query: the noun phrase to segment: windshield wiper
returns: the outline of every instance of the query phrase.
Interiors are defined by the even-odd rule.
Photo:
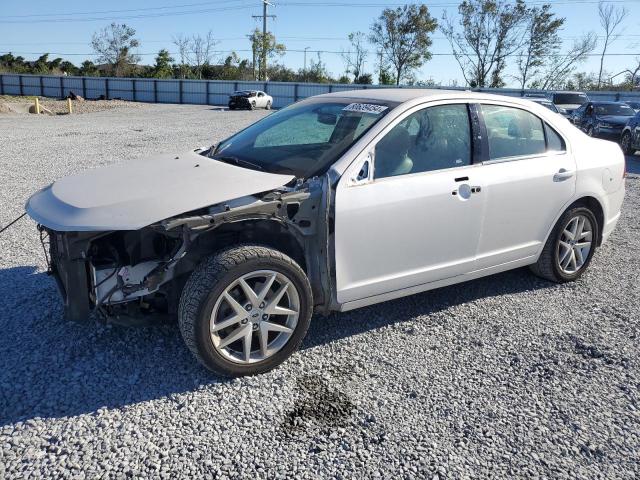
[[[263,167],[257,164],[232,156],[213,156],[212,158],[223,162],[251,169],[263,171],[264,169]]]

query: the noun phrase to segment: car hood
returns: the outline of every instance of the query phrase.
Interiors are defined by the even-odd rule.
[[[37,192],[26,202],[26,212],[37,222],[56,231],[90,231],[135,230],[164,219],[183,213],[237,198],[272,190],[290,182],[295,177],[251,170],[211,159],[194,152],[178,155],[163,155],[148,159],[131,161],[116,165],[94,169],[61,179]]]
[[[605,122],[622,126],[626,125],[629,119],[634,118],[630,116],[607,115],[603,115],[597,117],[599,121]]]

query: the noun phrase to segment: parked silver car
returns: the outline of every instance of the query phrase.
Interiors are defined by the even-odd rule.
[[[397,89],[345,91],[309,98],[272,114],[210,148],[101,168],[64,178],[32,195],[25,208],[37,223],[50,255],[50,269],[59,283],[68,318],[85,321],[92,310],[115,322],[151,319],[160,312],[176,316],[187,347],[205,367],[225,375],[246,375],[267,371],[284,361],[302,342],[314,312],[345,311],[527,265],[537,274],[555,282],[573,281],[585,271],[597,247],[609,237],[618,220],[624,195],[624,158],[617,144],[590,138],[548,109],[528,101],[479,93]]]

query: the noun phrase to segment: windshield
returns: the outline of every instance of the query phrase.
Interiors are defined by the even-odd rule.
[[[597,115],[603,115],[626,116],[634,116],[635,114],[634,110],[628,106],[624,104],[595,104],[595,110]]]
[[[555,93],[553,101],[556,104],[575,104],[580,105],[588,101],[588,97],[584,94],[576,93]]]
[[[392,106],[384,102],[366,103],[355,102],[348,99],[321,99],[301,102],[283,109],[266,117],[219,144],[213,153],[212,158],[247,166],[273,173],[292,174],[302,178],[307,178],[322,173],[331,165],[356,141],[377,122],[389,112]]]

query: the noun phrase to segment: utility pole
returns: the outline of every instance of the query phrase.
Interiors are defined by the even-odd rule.
[[[306,82],[307,76],[307,50],[311,48],[309,47],[305,47],[304,50],[304,68],[303,73],[304,71],[304,78]]]
[[[277,17],[274,15],[268,15],[267,10],[268,6],[275,6],[267,0],[262,0],[263,6],[263,15],[255,15],[251,17],[256,18],[262,18],[263,25],[262,34],[262,48],[261,69],[260,67],[261,72],[262,80],[266,80],[267,53],[268,42],[267,33],[267,18],[275,19]]]

